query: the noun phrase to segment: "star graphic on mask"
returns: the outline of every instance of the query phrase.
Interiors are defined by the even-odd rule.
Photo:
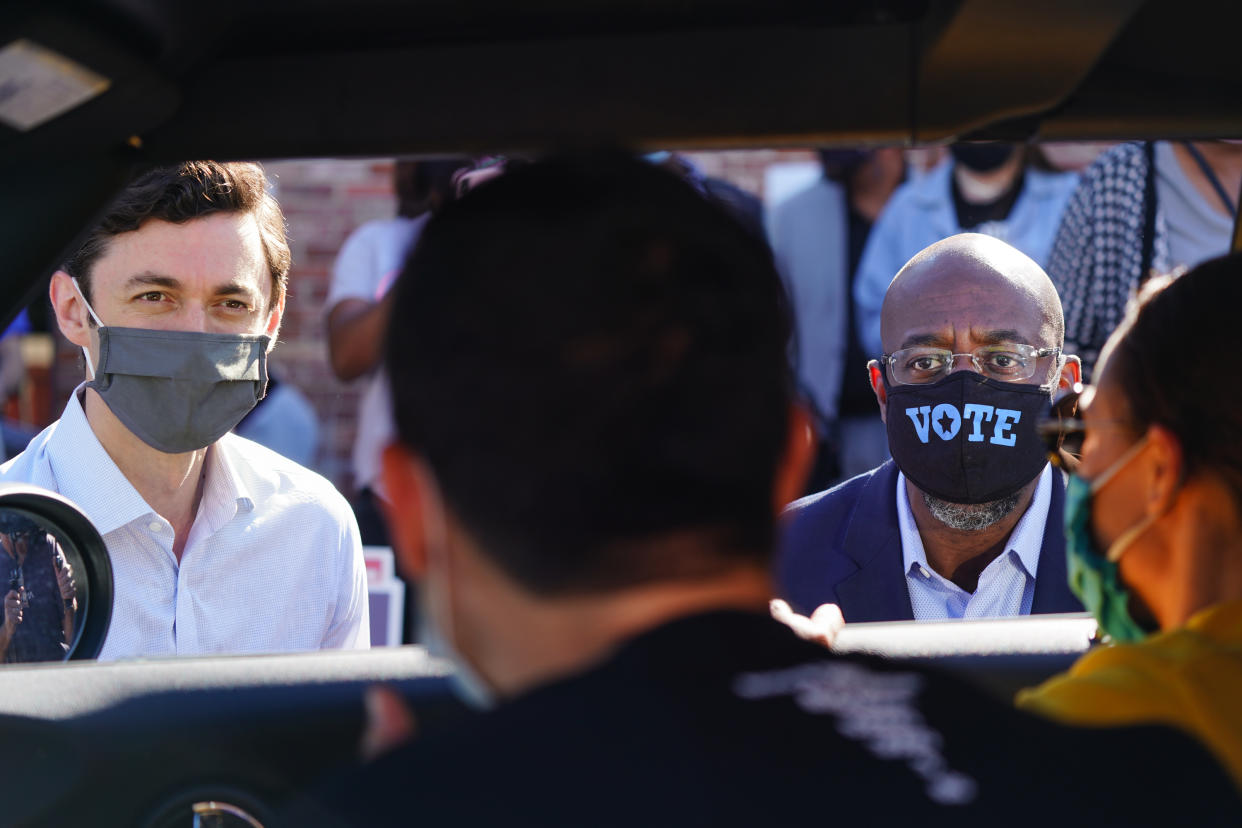
[[[949,417],[947,413],[942,413],[941,417],[938,421],[938,428],[942,434],[946,434],[950,433],[954,422],[953,418]]]

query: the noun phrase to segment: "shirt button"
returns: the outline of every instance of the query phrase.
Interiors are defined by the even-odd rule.
[[[148,527],[151,532],[157,534],[162,532],[162,524],[154,521],[149,523]]]
[[[918,568],[919,573],[925,580],[930,579],[930,575],[927,571],[923,566],[919,565]]]

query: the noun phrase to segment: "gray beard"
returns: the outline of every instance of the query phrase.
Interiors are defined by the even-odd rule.
[[[950,528],[963,531],[979,531],[989,528],[1012,513],[1019,503],[1020,492],[1004,498],[977,504],[969,504],[955,503],[937,498],[925,492],[921,492],[924,503],[934,518]]]

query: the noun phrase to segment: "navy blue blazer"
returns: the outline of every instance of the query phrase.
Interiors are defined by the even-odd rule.
[[[905,575],[895,493],[898,469],[891,459],[878,468],[851,479],[834,488],[796,501],[786,509],[782,542],[777,557],[777,591],[797,611],[806,615],[822,603],[836,603],[849,622],[908,620],[914,619]],[[1063,521],[1064,483],[1060,474],[1056,474],[1036,577],[1031,613],[1080,612],[1084,608],[1068,589]]]

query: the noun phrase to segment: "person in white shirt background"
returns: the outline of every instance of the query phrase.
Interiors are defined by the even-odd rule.
[[[393,168],[393,186],[396,197],[396,216],[370,221],[357,228],[344,243],[335,262],[330,290],[325,304],[329,359],[333,373],[344,382],[361,381],[367,384],[358,405],[357,429],[351,455],[354,493],[351,502],[365,544],[389,546],[388,532],[381,513],[379,476],[381,452],[395,436],[391,420],[391,398],[386,377],[380,366],[383,336],[391,304],[390,288],[431,214],[452,197],[454,173],[472,165],[467,158],[426,161],[397,160]],[[403,640],[411,643],[417,636],[413,590],[407,588]]]
[[[24,452],[0,468],[0,479],[33,483],[67,495],[84,510],[106,541],[117,585],[112,620],[100,658],[185,654],[265,652],[370,646],[365,569],[357,524],[346,501],[326,479],[269,450],[229,432],[265,393],[267,356],[280,330],[290,258],[283,217],[258,164],[189,162],[144,173],[121,194],[81,247],[51,279],[50,298],[62,334],[85,353],[88,381],[74,391],[61,418],[35,437]]]
[[[393,436],[390,413],[390,399],[380,364],[382,338],[391,305],[389,289],[431,213],[450,196],[453,173],[471,163],[465,159],[435,161],[396,161],[393,171],[393,186],[397,201],[395,217],[366,222],[351,233],[334,262],[332,283],[325,304],[329,359],[334,374],[343,381],[365,380],[367,385],[359,404],[357,431],[352,453],[353,488],[358,492],[353,503],[366,544],[387,545],[387,531],[373,499],[377,494],[381,452]]]

